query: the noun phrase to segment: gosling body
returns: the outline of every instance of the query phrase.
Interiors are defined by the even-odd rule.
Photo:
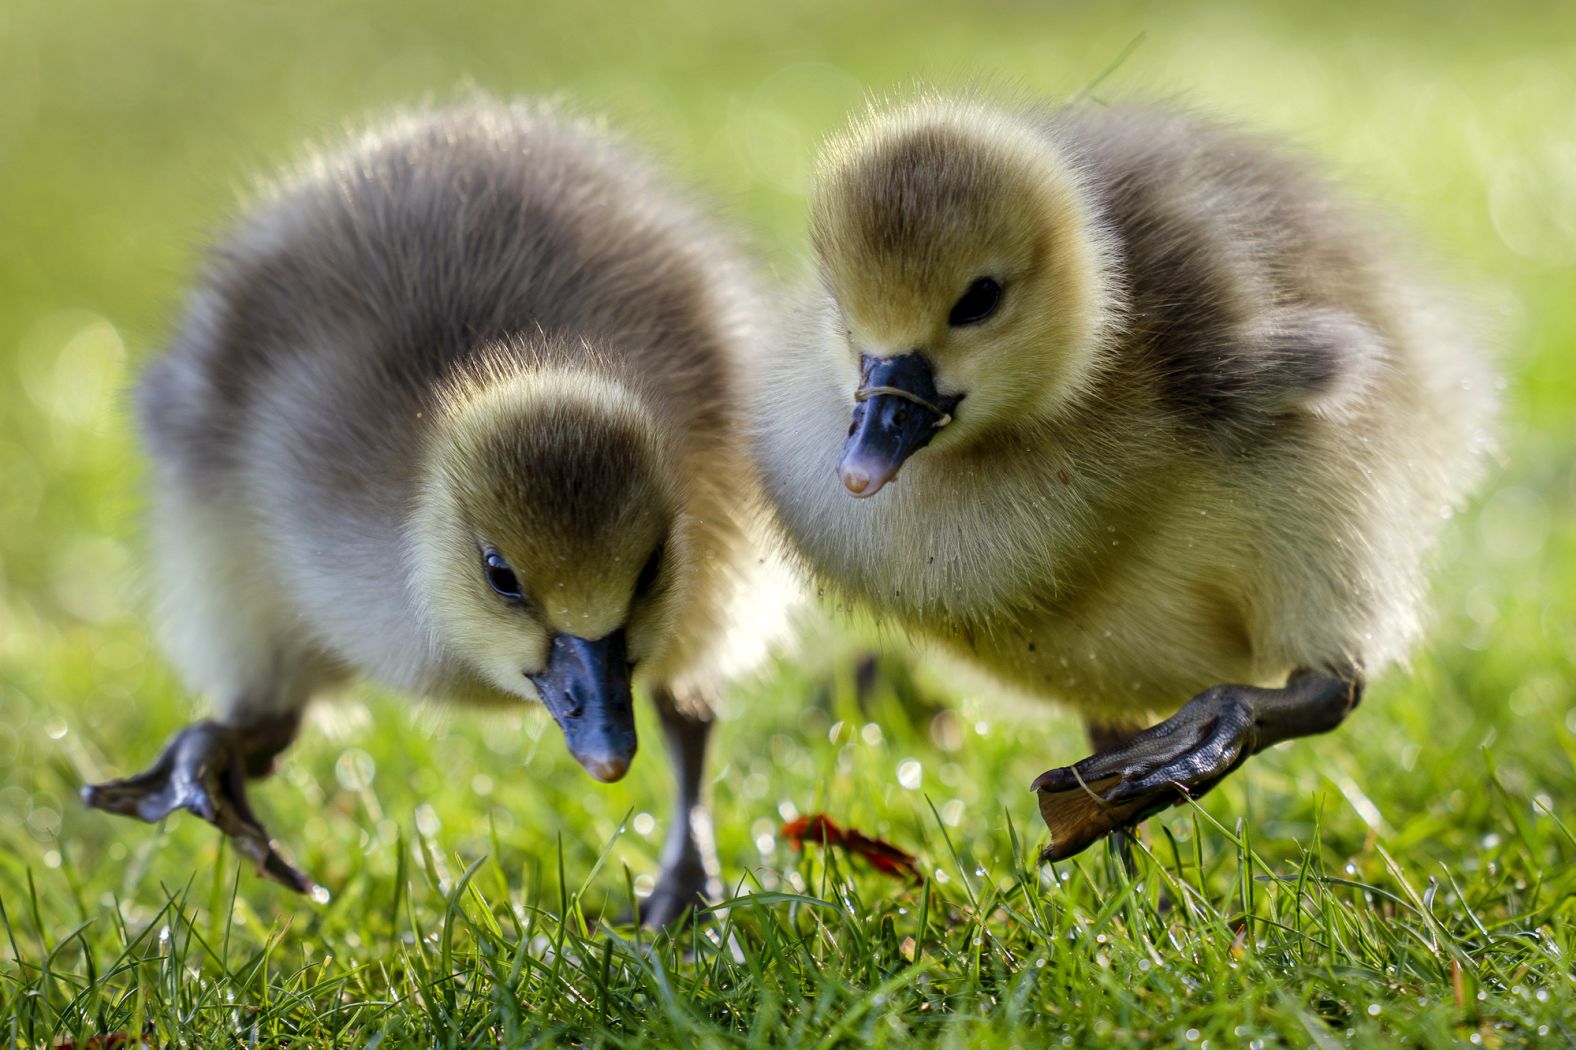
[[[1338,195],[1307,163],[1260,140],[1186,114],[1148,107],[1003,108],[976,100],[932,97],[869,113],[823,153],[811,219],[821,280],[803,297],[790,340],[767,370],[753,412],[756,446],[775,513],[805,567],[828,585],[1029,693],[1076,708],[1100,744],[1113,746],[1221,683],[1273,691],[1308,669],[1328,676],[1315,731],[1331,728],[1358,701],[1363,677],[1402,657],[1419,631],[1424,555],[1482,459],[1491,383],[1460,310],[1415,273],[1383,225]],[[1148,737],[1149,755],[1078,767],[1110,802],[1135,803],[1109,820],[1080,808],[1080,829],[1052,822],[1054,855],[1064,855],[1176,798],[1156,774],[1185,760]],[[1261,718],[1189,776],[1172,778],[1198,793],[1284,731]],[[1088,800],[1094,794],[1064,768],[1046,782]],[[924,388],[870,383],[906,370],[923,372]]]
[[[635,751],[628,668],[653,691],[680,771],[680,811],[648,920],[668,921],[703,892],[711,860],[699,784],[719,615],[743,538],[737,495],[749,476],[737,440],[735,359],[761,305],[741,256],[649,163],[599,130],[545,106],[476,100],[395,120],[308,164],[266,195],[213,255],[170,351],[150,367],[138,391],[141,422],[154,463],[153,543],[167,645],[192,688],[212,698],[217,725],[289,739],[307,701],[336,682],[362,676],[417,696],[496,704],[545,699],[580,761],[599,779],[618,779]],[[149,818],[172,798],[146,783],[89,789],[91,803]],[[266,871],[301,886],[256,826],[250,850]],[[272,754],[241,757],[262,769]]]

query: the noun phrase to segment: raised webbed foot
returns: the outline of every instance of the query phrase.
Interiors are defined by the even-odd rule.
[[[1193,698],[1172,717],[1074,765],[1046,771],[1033,783],[1042,815],[1053,837],[1041,860],[1060,860],[1078,853],[1102,837],[1187,798],[1201,796],[1253,754],[1281,740],[1328,731],[1340,723],[1361,697],[1362,679],[1354,672],[1338,675],[1298,671],[1282,689],[1229,685],[1215,686]]]
[[[260,775],[258,736],[249,730],[203,720],[176,733],[152,767],[132,777],[83,787],[80,794],[85,805],[154,823],[178,809],[186,809],[219,828],[256,867],[258,873],[305,895],[315,892],[315,882],[284,859],[251,808],[244,783],[249,775]]]

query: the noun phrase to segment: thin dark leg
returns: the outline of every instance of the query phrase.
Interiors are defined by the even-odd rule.
[[[1048,770],[1035,781],[1041,812],[1053,835],[1042,859],[1057,860],[1076,854],[1104,835],[1132,824],[1187,797],[1201,796],[1253,754],[1284,740],[1327,732],[1337,727],[1360,701],[1365,681],[1356,669],[1335,673],[1298,670],[1282,688],[1218,685],[1194,697],[1172,717],[1070,767]]]
[[[664,847],[658,881],[653,893],[641,905],[641,922],[649,927],[666,927],[678,921],[687,913],[719,895],[718,866],[711,820],[704,796],[704,768],[706,747],[713,720],[711,712],[703,703],[683,704],[668,690],[660,688],[653,690],[677,787],[673,819]]]
[[[244,725],[229,725],[208,719],[178,731],[151,768],[130,778],[82,787],[81,796],[85,805],[154,823],[178,809],[187,809],[214,825],[233,840],[238,851],[253,861],[259,873],[304,894],[315,890],[314,881],[285,861],[252,809],[244,782],[270,774],[277,756],[294,739],[300,724],[300,711],[285,714],[266,716]]]

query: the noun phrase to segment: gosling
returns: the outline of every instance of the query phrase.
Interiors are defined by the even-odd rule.
[[[924,97],[869,112],[824,148],[812,197],[811,234],[820,279],[804,298],[784,349],[761,372],[750,424],[770,501],[799,561],[826,585],[1028,693],[1080,711],[1097,754],[1034,781],[1054,861],[1218,782],[1251,755],[1283,740],[1333,730],[1360,702],[1366,677],[1401,657],[1418,632],[1425,553],[1483,459],[1493,383],[1456,305],[1421,278],[1379,223],[1342,199],[1305,161],[1240,132],[1164,107],[1007,107],[972,98]]]
[[[738,251],[645,160],[592,126],[541,105],[476,100],[399,118],[310,163],[268,196],[221,245],[193,295],[172,349],[149,368],[137,392],[141,424],[153,461],[152,540],[170,651],[192,688],[212,697],[215,715],[180,732],[145,774],[83,789],[87,805],[152,821],[182,807],[217,825],[264,874],[305,893],[315,884],[283,859],[249,805],[245,782],[268,772],[316,694],[359,675],[412,694],[502,705],[541,700],[579,763],[600,782],[622,778],[637,750],[631,682],[650,689],[675,767],[679,800],[656,889],[641,907],[647,924],[670,923],[706,894],[716,868],[701,783],[721,613],[746,530],[738,508],[751,472],[742,446],[734,358],[756,326],[756,285]]]

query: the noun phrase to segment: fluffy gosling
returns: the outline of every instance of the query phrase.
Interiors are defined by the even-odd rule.
[[[651,689],[676,769],[679,800],[656,891],[642,906],[647,923],[667,923],[705,894],[716,869],[701,784],[717,618],[741,542],[740,487],[750,476],[736,420],[735,354],[752,336],[759,300],[742,258],[647,162],[591,126],[538,106],[481,100],[400,118],[311,163],[268,195],[218,249],[192,297],[173,347],[148,370],[137,392],[142,426],[154,463],[152,533],[169,650],[192,687],[212,697],[215,716],[180,732],[146,774],[84,789],[87,804],[152,821],[183,807],[218,825],[266,875],[304,892],[314,884],[282,858],[248,804],[244,781],[263,775],[293,738],[311,697],[355,675],[416,695],[505,704],[542,700],[583,768],[603,782],[623,777],[637,749],[631,679]]]
[[[775,512],[803,564],[821,581],[1033,695],[1074,706],[1086,720],[1097,754],[1035,781],[1055,860],[1219,781],[1250,755],[1281,740],[1333,730],[1360,701],[1365,678],[1401,656],[1418,632],[1424,558],[1438,527],[1479,469],[1492,383],[1455,304],[1416,277],[1378,223],[1340,198],[1303,160],[1217,124],[1156,107],[1003,107],[970,98],[927,97],[870,112],[825,147],[812,200],[811,233],[819,270],[786,348],[764,369],[752,409],[754,441]]]

